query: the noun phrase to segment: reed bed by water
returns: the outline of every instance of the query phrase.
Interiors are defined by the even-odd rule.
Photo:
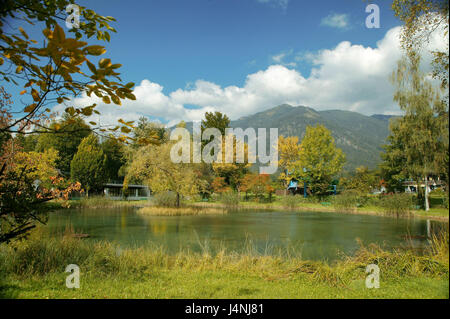
[[[72,200],[68,203],[70,208],[94,208],[92,209],[99,208],[105,208],[128,207],[134,207],[138,206],[141,207],[150,205],[151,203],[150,201],[146,200],[135,201],[135,200],[130,201],[124,200],[113,200],[109,198],[101,196],[93,196],[91,197],[83,197],[78,200]]]
[[[28,240],[24,240],[8,245],[0,245],[0,273],[21,276],[37,275],[42,276],[52,272],[61,272],[69,264],[76,264],[86,271],[102,274],[144,274],[157,268],[166,270],[181,269],[190,272],[202,270],[221,270],[254,273],[265,277],[290,276],[297,273],[309,274],[311,280],[316,280],[333,285],[344,285],[353,279],[365,277],[365,267],[369,264],[377,264],[383,271],[383,278],[398,278],[406,276],[443,276],[448,279],[449,269],[449,256],[448,229],[434,236],[429,249],[423,254],[418,255],[414,250],[402,249],[387,251],[376,245],[363,246],[363,244],[353,256],[344,256],[339,260],[330,264],[322,261],[312,261],[304,260],[289,248],[285,249],[258,251],[250,240],[243,243],[247,247],[240,253],[221,249],[212,254],[204,242],[202,252],[197,253],[187,250],[181,250],[177,253],[171,255],[161,246],[131,249],[121,249],[118,245],[108,242],[92,242],[72,237],[69,230],[60,238],[42,238],[38,229]]]
[[[449,261],[448,256],[448,231],[433,238],[430,249],[419,255],[413,250],[404,249],[391,252],[386,251],[375,245],[361,246],[354,256],[344,256],[339,260],[332,263],[305,260],[288,249],[258,251],[250,241],[246,242],[247,248],[239,253],[223,249],[211,253],[207,243],[202,243],[202,252],[196,253],[186,249],[170,255],[163,247],[154,246],[132,249],[124,249],[110,242],[96,242],[73,238],[69,229],[62,238],[43,238],[38,230],[28,239],[8,245],[0,245],[0,297],[51,298],[196,298],[227,298],[239,296],[245,298],[323,298],[359,298],[363,297],[402,298],[448,298]],[[367,275],[366,266],[370,264],[376,264],[380,267],[383,289],[368,289],[363,286]],[[66,276],[65,267],[70,264],[79,265],[82,278],[82,289],[67,289],[65,285]]]
[[[189,207],[191,206],[183,207],[168,207],[148,206],[150,207],[145,207],[138,209],[137,213],[142,215],[163,216],[177,216],[200,215],[215,215],[226,214],[227,210],[222,208],[204,207]]]

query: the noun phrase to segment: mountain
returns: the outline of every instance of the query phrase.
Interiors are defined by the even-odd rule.
[[[237,120],[231,121],[230,127],[235,128],[239,127],[245,129],[250,127],[255,128],[278,128],[279,135],[290,136],[298,136],[300,141],[304,135],[307,125],[313,125],[322,124],[331,131],[337,146],[343,150],[346,155],[346,161],[345,170],[353,170],[359,166],[364,165],[374,169],[380,161],[381,145],[385,143],[385,140],[389,133],[389,116],[366,116],[356,112],[337,110],[317,111],[309,107],[301,106],[294,106],[283,104],[268,110],[263,111],[252,115],[243,117]],[[188,123],[186,127],[191,130],[192,124]]]
[[[390,119],[394,117],[398,117],[395,115],[390,115],[378,114],[374,114],[370,116],[372,117],[380,120],[387,121],[389,122]]]
[[[375,168],[380,161],[381,145],[385,143],[385,140],[389,133],[388,125],[389,123],[388,118],[366,116],[355,112],[338,110],[318,111],[308,107],[302,106],[295,107],[285,104],[273,108],[250,116],[243,117],[230,123],[231,128],[240,127],[244,129],[248,127],[259,128],[274,128],[278,127],[279,135],[290,136],[298,136],[300,141],[304,135],[307,125],[313,125],[322,124],[331,131],[337,146],[343,150],[346,155],[347,162],[345,168],[349,170],[353,170],[360,165],[365,165],[371,168]]]

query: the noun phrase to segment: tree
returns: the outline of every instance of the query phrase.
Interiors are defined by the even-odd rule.
[[[64,179],[56,176],[56,171],[53,166],[56,154],[54,151],[50,150],[46,153],[42,154],[38,153],[25,153],[20,150],[11,148],[9,144],[3,146],[2,156],[0,161],[0,243],[5,242],[7,243],[15,239],[19,239],[26,236],[30,230],[36,226],[36,223],[45,223],[47,208],[42,204],[50,200],[57,199],[67,200],[68,196],[71,192],[80,190],[80,184],[72,184],[68,185]],[[34,183],[38,177],[42,182],[39,184]]]
[[[404,168],[404,164],[406,161],[406,157],[404,151],[404,145],[401,139],[401,135],[398,131],[400,126],[394,122],[399,120],[396,118],[391,120],[389,127],[391,134],[386,138],[387,144],[381,146],[384,150],[381,154],[382,161],[379,165],[381,171],[381,175],[386,183],[386,187],[389,192],[395,192],[402,191],[404,187],[403,187],[402,183],[406,180],[407,176]]]
[[[236,158],[236,145],[242,141],[236,141],[236,138],[233,138],[233,159],[231,163],[226,163],[225,158],[225,143],[226,139],[225,134],[225,130],[229,127],[230,121],[227,115],[220,112],[205,112],[205,120],[202,120],[201,125],[201,130],[203,135],[203,131],[209,128],[214,128],[219,130],[222,136],[222,162],[220,163],[215,162],[211,164],[204,164],[211,167],[217,176],[224,178],[225,183],[233,189],[239,191],[240,180],[247,171],[251,164],[248,163],[248,145],[244,143],[244,148],[245,158],[244,163],[237,163]],[[202,147],[212,142],[213,138],[212,136],[211,139],[202,141]],[[217,155],[216,153],[211,155]]]
[[[420,185],[420,180],[425,180],[425,209],[429,211],[428,190],[428,180],[430,176],[439,175],[447,171],[449,138],[448,131],[448,105],[442,100],[438,91],[420,70],[420,59],[418,55],[410,54],[399,61],[397,70],[393,73],[392,80],[395,86],[395,92],[394,99],[399,105],[405,115],[391,124],[392,131],[390,135],[394,134],[393,140],[398,142],[396,146],[400,146],[404,157],[402,171],[406,176],[413,177]],[[421,186],[417,191],[421,192]]]
[[[132,146],[135,148],[145,145],[151,144],[164,143],[168,141],[168,135],[167,131],[164,126],[158,123],[152,122],[146,117],[140,117],[138,122],[136,126],[134,127],[133,132],[133,142]]]
[[[171,159],[170,152],[173,145],[172,141],[167,143],[159,145],[149,145],[141,147],[137,150],[131,163],[128,168],[128,172],[125,178],[125,186],[133,179],[141,180],[148,185],[152,192],[162,192],[171,191],[175,193],[177,197],[176,204],[179,208],[181,196],[190,196],[204,191],[205,183],[203,180],[199,179],[194,169],[195,164],[185,163],[174,163]]]
[[[50,200],[64,197],[67,199],[68,194],[72,191],[79,190],[79,185],[71,185],[62,191],[60,186],[62,179],[52,179],[52,189],[35,187],[33,176],[33,169],[25,167],[20,171],[12,170],[8,170],[14,165],[7,165],[4,162],[0,169],[0,206],[0,243],[6,242],[7,243],[15,239],[19,239],[25,237],[32,228],[36,227],[36,222],[45,223],[47,209],[42,204]]]
[[[225,136],[225,129],[229,127],[230,121],[230,120],[227,115],[220,113],[222,112],[206,112],[205,115],[205,120],[202,120],[201,125],[202,132],[207,128],[216,128],[221,132],[222,136]]]
[[[217,177],[212,181],[211,186],[215,194],[216,193],[222,193],[231,191],[231,189],[227,184],[225,181],[224,177]]]
[[[360,166],[355,169],[354,175],[347,178],[341,178],[340,184],[343,188],[348,189],[355,190],[362,194],[366,194],[372,191],[381,184],[379,179],[375,172],[369,170],[367,166]]]
[[[248,194],[251,190],[252,186],[254,182],[254,174],[250,173],[246,173],[241,179],[240,184],[240,190],[244,192],[245,194],[245,200],[248,200]]]
[[[18,133],[15,137],[15,141],[14,142],[21,146],[24,152],[29,152],[36,151],[39,137],[39,134],[22,134]]]
[[[107,159],[98,141],[98,138],[93,134],[92,134],[82,140],[74,157],[71,163],[71,176],[72,180],[80,182],[83,188],[86,189],[87,196],[89,196],[89,191],[96,191],[100,190],[107,179],[106,167]]]
[[[280,136],[278,141],[279,161],[279,167],[283,170],[280,175],[279,178],[283,183],[286,187],[291,178],[290,173],[294,168],[295,163],[299,160],[301,147],[300,147],[299,140],[297,136],[292,136],[288,137]]]
[[[336,147],[330,131],[322,125],[318,125],[315,127],[307,126],[305,135],[300,145],[299,160],[293,166],[293,177],[307,182],[309,187],[315,192],[322,193],[326,191],[330,184],[333,177],[341,171],[345,161],[345,156],[341,149]]]
[[[0,17],[0,80],[17,86],[22,96],[23,112],[14,118],[8,105],[0,103],[0,142],[2,147],[0,155],[0,208],[1,212],[0,241],[8,241],[25,235],[34,226],[34,222],[40,221],[37,214],[43,207],[42,202],[59,197],[57,186],[45,192],[34,189],[27,173],[30,169],[26,167],[20,175],[15,171],[11,148],[11,133],[30,134],[41,132],[47,134],[61,133],[61,125],[48,126],[52,117],[49,106],[57,103],[67,106],[65,112],[71,116],[80,115],[89,116],[99,111],[95,110],[96,104],[82,106],[78,108],[65,103],[85,92],[89,96],[94,94],[107,104],[112,103],[120,105],[123,99],[136,99],[132,92],[133,83],[123,84],[117,71],[121,65],[112,63],[109,58],[97,59],[107,51],[101,45],[89,45],[87,40],[94,36],[99,40],[110,40],[109,31],[116,32],[109,24],[115,18],[99,16],[95,11],[79,6],[81,19],[79,28],[70,29],[74,37],[67,36],[57,22],[67,20],[66,6],[74,2],[70,0],[5,0],[1,2]],[[43,39],[31,39],[24,28],[26,23],[32,28],[40,28],[44,24]],[[122,121],[122,126],[117,126],[109,129],[116,132],[120,127],[121,132],[129,133],[132,123]],[[65,195],[73,188],[69,186]],[[53,182],[59,183],[60,177]],[[118,138],[126,139],[123,135]],[[96,126],[95,122],[89,124]]]
[[[14,156],[14,167],[15,171],[18,175],[22,172],[26,172],[28,179],[34,182],[38,181],[39,185],[43,187],[50,188],[52,187],[53,178],[59,175],[57,170],[55,167],[55,163],[58,157],[58,152],[51,148],[43,152],[17,152]]]
[[[3,154],[3,145],[11,139],[11,134],[3,129],[7,127],[12,117],[10,110],[12,104],[11,95],[7,93],[3,86],[0,86],[0,158]]]
[[[436,31],[443,32],[442,40],[446,41],[446,49],[439,51],[434,51],[430,52],[434,55],[433,66],[433,77],[441,81],[441,87],[444,89],[448,88],[449,52],[448,34],[449,24],[449,4],[448,0],[394,0],[392,6],[395,14],[404,24],[401,35],[401,43],[407,54],[414,56],[424,45],[430,41],[432,33]]]
[[[275,189],[273,185],[269,174],[253,174],[249,173],[244,176],[241,181],[241,190],[246,193],[245,198],[248,199],[248,192],[253,193],[258,200],[261,200],[266,193],[269,197],[269,201],[271,201],[273,193]]]
[[[216,175],[224,178],[226,184],[230,186],[234,190],[240,191],[240,182],[242,178],[249,170],[252,164],[249,161],[249,153],[248,144],[242,141],[237,140],[235,136],[232,137],[233,145],[233,157],[230,163],[226,163],[226,141],[231,139],[228,139],[224,135],[222,138],[222,158],[221,162],[213,162],[212,167]],[[244,154],[244,158],[243,163],[238,163],[237,158],[237,152],[243,146]]]
[[[65,21],[67,16],[66,6],[73,3],[69,0],[51,0],[47,1],[29,0],[7,0],[2,2],[2,9],[0,13],[0,79],[24,88],[21,91],[24,103],[23,115],[16,118],[0,129],[5,132],[22,132],[31,126],[47,131],[55,132],[59,130],[58,125],[51,128],[43,126],[51,110],[46,106],[52,104],[63,104],[84,92],[89,96],[93,93],[107,104],[112,103],[120,105],[122,99],[136,99],[132,93],[133,83],[122,84],[117,70],[122,65],[113,63],[107,58],[100,59],[96,65],[94,64],[96,57],[103,55],[106,51],[104,47],[99,45],[90,45],[85,41],[95,35],[98,40],[110,41],[110,35],[108,31],[116,32],[109,24],[115,18],[102,16],[91,10],[79,6],[81,18],[80,27],[69,30],[75,37],[67,37],[63,29],[58,25],[57,21]],[[38,41],[30,38],[23,27],[13,28],[7,31],[7,25],[19,25],[26,22],[31,27],[42,22],[46,27],[43,31],[44,39]],[[68,106],[65,111],[71,115],[80,114],[88,116],[99,111],[94,110],[96,103],[78,108]],[[124,125],[120,129],[125,133],[129,132],[128,123],[122,121]]]
[[[268,194],[270,201],[274,189],[271,184],[271,180],[269,175],[267,174],[255,174],[253,184],[252,182],[251,190],[254,195],[260,200],[263,198],[264,194]]]
[[[107,138],[102,144],[101,142],[101,147],[105,155],[107,160],[105,169],[106,171],[106,175],[109,180],[119,180],[119,169],[126,164],[125,147],[122,142],[114,138]]]
[[[52,148],[58,151],[59,157],[56,163],[58,169],[65,173],[69,173],[72,160],[77,151],[78,147],[83,139],[91,134],[91,130],[90,126],[86,124],[82,118],[78,116],[73,117],[65,113],[62,120],[53,122],[50,126],[50,128],[60,127],[59,128],[58,132],[52,133],[48,132],[39,134],[38,141],[37,140],[36,150],[41,152],[49,148]]]

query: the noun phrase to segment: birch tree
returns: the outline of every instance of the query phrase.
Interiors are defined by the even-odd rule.
[[[425,180],[425,209],[429,211],[429,193],[428,181],[429,177],[439,175],[445,172],[445,167],[448,163],[448,143],[449,139],[448,130],[448,103],[442,100],[439,89],[420,69],[420,56],[411,53],[399,61],[397,69],[392,76],[392,80],[395,87],[394,99],[399,105],[405,115],[391,123],[391,134],[396,134],[395,139],[401,141],[405,160],[403,170],[407,176],[415,178],[420,185],[420,180]],[[422,187],[418,186],[419,193]]]

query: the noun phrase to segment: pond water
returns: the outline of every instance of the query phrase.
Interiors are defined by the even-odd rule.
[[[412,246],[420,250],[427,246],[427,221],[423,219],[399,219],[376,216],[310,212],[247,211],[231,212],[227,215],[201,216],[144,216],[137,214],[135,208],[118,208],[116,209],[89,209],[67,210],[51,213],[46,229],[49,236],[62,233],[69,225],[78,233],[89,234],[88,241],[105,240],[114,242],[125,248],[148,246],[154,245],[163,246],[170,253],[188,249],[197,252],[208,250],[212,253],[222,246],[229,251],[245,252],[250,247],[259,253],[273,254],[280,250],[294,251],[304,259],[321,260],[332,260],[338,257],[340,253],[351,254],[358,248],[357,237],[365,244],[376,243],[388,249],[404,246]],[[413,239],[405,239],[406,235],[411,235]]]

